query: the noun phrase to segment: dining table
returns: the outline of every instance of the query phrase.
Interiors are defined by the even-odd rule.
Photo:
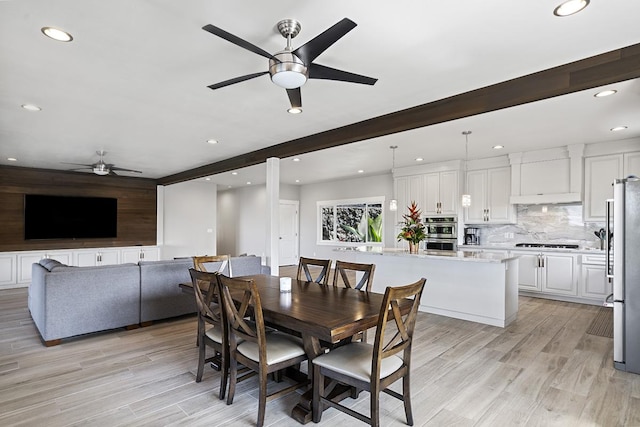
[[[256,283],[260,297],[264,320],[273,326],[279,327],[301,336],[306,354],[310,362],[317,356],[325,352],[328,344],[332,345],[347,341],[359,332],[376,327],[383,299],[383,294],[309,282],[292,278],[290,292],[280,292],[280,277],[267,275],[250,275],[239,278],[251,279]],[[292,410],[291,416],[304,425],[312,420],[312,388],[300,396],[300,400]],[[339,400],[354,394],[353,390],[341,389],[336,391],[332,399]],[[410,312],[411,300],[400,303],[400,309],[403,314]],[[187,289],[193,287],[190,283],[179,285]],[[309,365],[308,372],[312,371]]]

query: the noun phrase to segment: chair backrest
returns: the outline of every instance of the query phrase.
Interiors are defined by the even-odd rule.
[[[326,285],[328,282],[328,274],[331,264],[331,259],[316,259],[300,257],[298,266],[297,275],[297,280],[305,280],[309,282],[314,282]],[[315,280],[309,269],[309,266],[313,266],[321,268],[321,270]]]
[[[220,308],[220,305],[212,307],[211,303],[218,294],[218,273],[213,273],[198,271],[192,268],[189,271],[191,277],[197,305],[199,321],[204,321],[218,325],[224,330],[224,314]]]
[[[229,333],[228,337],[231,351],[235,351],[238,343],[243,340],[257,343],[259,347],[259,355],[261,363],[266,363],[266,347],[265,328],[260,297],[255,282],[251,279],[232,278],[221,274],[217,275],[221,296],[222,305],[225,311]],[[249,321],[247,318],[251,313],[253,320]]]
[[[426,279],[422,278],[420,280],[410,285],[395,287],[387,287],[384,296],[379,316],[374,344],[372,367],[372,378],[380,379],[380,369],[382,360],[403,351],[402,359],[407,367],[410,362],[410,357],[413,334],[420,300]],[[399,303],[406,298],[413,298],[411,309],[404,317],[401,313]],[[387,331],[387,327],[390,322],[395,322],[390,326],[395,326],[396,332],[390,339],[385,339],[385,334],[393,330]]]
[[[353,263],[341,261],[336,261],[333,279],[333,286],[337,286],[341,283],[347,288],[354,288],[360,290],[370,291],[372,286],[375,268],[375,264],[369,264]],[[352,276],[361,271],[362,276],[358,283],[354,285],[350,282],[349,276]]]
[[[228,273],[231,277],[232,273],[231,274],[230,255],[214,255],[210,256],[206,255],[204,256],[194,256],[193,259],[194,268],[199,271],[205,271],[223,273]]]

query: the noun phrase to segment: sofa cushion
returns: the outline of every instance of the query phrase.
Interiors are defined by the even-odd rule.
[[[39,264],[49,271],[52,271],[52,269],[58,266],[64,266],[64,264],[63,264],[57,260],[48,258],[44,258],[39,261]]]

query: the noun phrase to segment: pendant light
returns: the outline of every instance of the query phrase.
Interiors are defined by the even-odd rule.
[[[397,211],[397,200],[395,197],[395,184],[394,182],[393,191],[393,197],[390,201],[389,206],[389,210],[392,211]],[[392,179],[395,169],[395,151],[398,147],[397,145],[393,145],[388,148],[392,149],[393,154],[392,167]]]
[[[464,170],[465,174],[464,178],[465,180],[465,192],[462,196],[462,200],[461,201],[462,207],[466,208],[470,207],[471,203],[471,196],[468,192],[467,183],[467,174],[468,152],[468,136],[473,132],[469,131],[463,131],[462,133],[465,137],[465,166]]]

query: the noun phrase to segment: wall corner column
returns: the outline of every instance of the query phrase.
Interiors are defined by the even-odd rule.
[[[279,185],[280,181],[279,170],[279,166],[280,158],[267,158],[266,165],[266,234],[265,238],[266,258],[266,262],[271,270],[271,275],[275,276],[279,276]]]

